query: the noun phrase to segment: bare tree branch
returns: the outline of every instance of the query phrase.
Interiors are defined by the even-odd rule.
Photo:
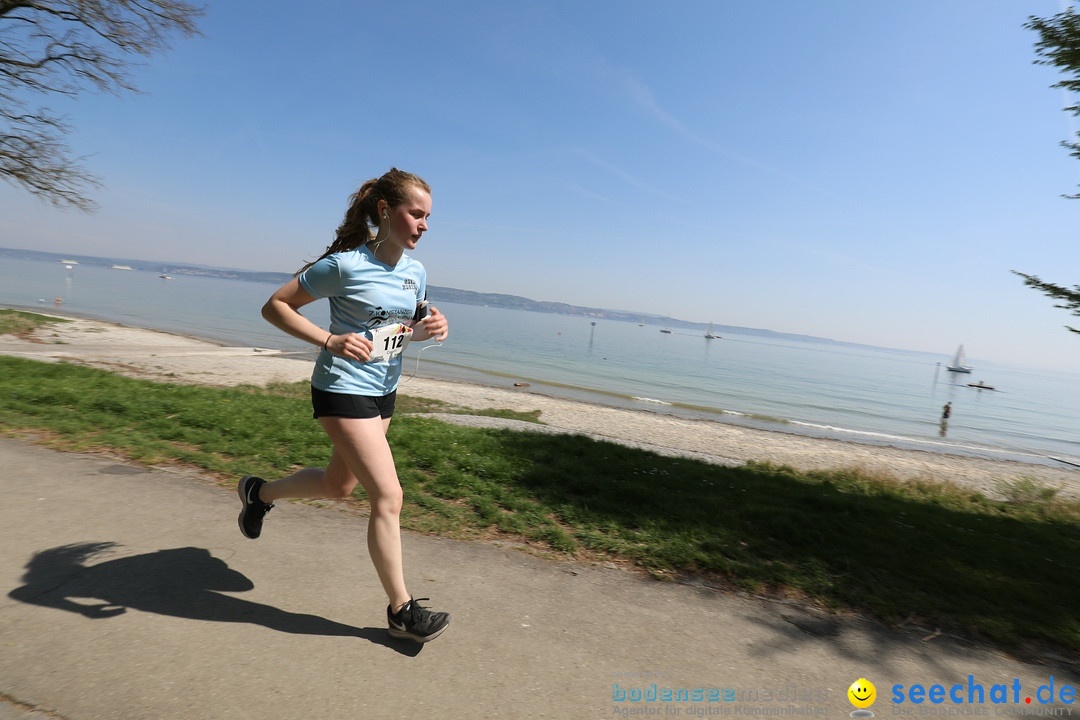
[[[86,192],[101,186],[99,180],[82,167],[82,157],[74,157],[64,138],[70,127],[46,108],[29,110],[31,98],[37,95],[75,96],[87,90],[112,93],[138,92],[129,75],[129,68],[169,47],[168,38],[177,33],[189,37],[198,34],[196,22],[204,10],[182,0],[0,0],[0,176],[59,207],[68,206],[90,211],[95,205]]]

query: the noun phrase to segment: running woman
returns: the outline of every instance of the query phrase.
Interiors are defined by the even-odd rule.
[[[394,168],[381,177],[366,181],[353,196],[335,239],[319,259],[303,267],[294,278],[277,290],[262,308],[263,317],[282,331],[322,348],[310,379],[314,415],[332,442],[333,450],[327,468],[306,468],[272,482],[246,475],[237,485],[242,507],[238,520],[243,535],[254,540],[261,535],[264,517],[277,501],[288,498],[348,498],[359,483],[367,494],[371,507],[367,538],[370,557],[389,600],[387,615],[390,635],[423,643],[438,637],[450,624],[452,615],[423,607],[409,594],[404,577],[400,525],[403,495],[386,433],[392,418],[402,363],[401,350],[407,340],[447,339],[447,318],[426,302],[426,269],[406,253],[414,250],[426,229],[431,207],[431,187],[421,178]],[[330,302],[330,329],[324,330],[301,314],[301,308],[323,297]]]

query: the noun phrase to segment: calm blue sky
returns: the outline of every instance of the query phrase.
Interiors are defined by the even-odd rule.
[[[1060,12],[1060,0],[775,1],[517,1],[355,3],[322,1],[210,0],[201,38],[175,41],[173,50],[136,73],[143,96],[89,96],[53,105],[77,127],[70,144],[106,182],[96,215],[54,209],[11,185],[0,184],[0,246],[291,272],[330,243],[351,191],[394,165],[424,176],[434,187],[431,225],[416,254],[438,285],[803,334],[949,355],[962,342],[972,363],[991,360],[1080,369],[1080,338],[1062,328],[1075,320],[1008,272],[1015,268],[1067,286],[1080,282],[1079,203],[1060,196],[1078,191],[1080,164],[1058,145],[1075,129],[1054,69],[1033,64],[1035,34],[1021,27],[1028,16]]]

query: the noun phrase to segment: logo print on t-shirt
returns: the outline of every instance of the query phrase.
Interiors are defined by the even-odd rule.
[[[385,310],[380,306],[374,308],[369,312],[372,317],[370,324],[371,327],[376,327],[386,322],[390,317],[390,312]]]

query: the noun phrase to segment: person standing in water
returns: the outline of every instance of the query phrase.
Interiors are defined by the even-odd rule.
[[[942,438],[946,436],[948,428],[948,421],[951,415],[951,400],[943,406],[939,429],[939,434]]]
[[[306,468],[271,482],[248,475],[237,484],[242,507],[238,520],[243,535],[254,540],[261,535],[264,518],[276,501],[288,498],[346,498],[359,483],[368,496],[371,508],[367,536],[370,557],[389,600],[387,616],[390,636],[426,642],[440,635],[451,623],[451,614],[427,609],[409,594],[404,577],[400,524],[403,494],[386,434],[393,414],[402,361],[401,351],[409,340],[445,340],[449,333],[446,317],[426,302],[426,269],[410,255],[428,227],[431,205],[431,188],[418,176],[392,168],[388,173],[364,183],[353,196],[333,242],[318,260],[308,264],[272,295],[262,309],[263,318],[285,332],[321,348],[310,380],[314,414],[333,444],[327,468]],[[301,315],[301,308],[323,297],[330,302],[330,327],[327,331]]]

